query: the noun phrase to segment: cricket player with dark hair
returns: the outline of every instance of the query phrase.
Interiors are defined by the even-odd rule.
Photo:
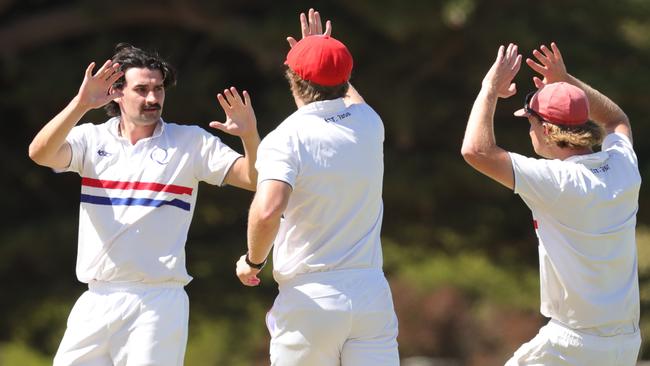
[[[390,288],[382,270],[382,253],[380,235],[383,212],[382,198],[384,129],[381,119],[349,83],[354,60],[345,45],[331,36],[331,26],[328,21],[323,35],[319,13],[311,9],[307,15],[301,14],[302,40],[287,39],[292,47],[286,57],[286,75],[298,109],[262,140],[258,153],[258,187],[249,212],[248,235],[248,251],[237,263],[236,272],[243,285],[256,286],[260,282],[258,276],[273,246],[273,275],[279,286],[279,294],[267,317],[267,325],[271,334],[270,355],[272,365],[339,365],[362,366],[398,365],[397,324]]]
[[[196,201],[198,185],[201,180],[214,185],[232,185],[254,191],[257,177],[254,167],[259,138],[249,95],[245,90],[242,98],[234,87],[216,96],[227,117],[226,123],[212,122],[210,126],[241,138],[246,155],[240,155],[202,128],[165,122],[161,117],[166,91],[175,81],[175,73],[172,67],[158,55],[126,44],[119,44],[111,60],[106,61],[94,74],[95,62],[89,65],[78,93],[67,106],[38,132],[29,148],[29,156],[38,164],[59,170],[77,172],[81,177],[78,252],[76,271],[78,279],[90,287],[76,302],[69,316],[66,331],[54,360],[54,365],[164,365],[177,366],[183,364],[188,332],[189,303],[184,287],[191,279],[185,267],[185,244]],[[104,106],[112,118],[101,124],[77,124],[88,111]]]
[[[568,73],[558,46],[553,42],[550,48],[544,45],[532,52],[537,60],[527,59],[526,63],[543,77],[532,79],[537,89],[525,98],[524,108],[515,112],[515,116],[526,117],[530,125],[530,137],[534,150],[542,159],[527,157],[503,149],[496,144],[493,125],[497,99],[510,97],[516,93],[516,85],[512,82],[520,67],[522,58],[514,44],[499,47],[496,61],[486,75],[469,117],[462,148],[462,155],[472,167],[512,190],[521,197],[532,212],[534,228],[538,238],[541,294],[541,314],[551,319],[531,341],[521,346],[505,365],[588,365],[592,366],[635,365],[641,341],[639,329],[639,312],[640,308],[635,230],[639,191],[641,181],[628,118],[621,108],[603,94]],[[599,152],[594,148],[603,145]]]

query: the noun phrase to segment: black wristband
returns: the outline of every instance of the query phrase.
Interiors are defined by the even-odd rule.
[[[245,262],[252,268],[254,268],[260,270],[266,265],[267,261],[267,259],[265,259],[262,263],[256,264],[258,263],[253,263],[249,258],[249,254],[247,251],[245,258]]]

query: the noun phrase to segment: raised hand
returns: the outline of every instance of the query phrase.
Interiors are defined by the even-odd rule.
[[[125,73],[120,70],[120,64],[107,60],[93,76],[93,70],[96,65],[94,62],[90,63],[85,72],[84,79],[78,93],[79,103],[89,110],[99,108],[105,105],[114,99],[122,96],[122,92],[118,89],[111,88],[113,84]]]
[[[568,78],[568,74],[560,51],[556,44],[552,41],[550,50],[546,45],[540,45],[540,50],[533,50],[533,54],[539,63],[529,58],[526,59],[526,63],[534,71],[540,74],[543,78],[542,80],[537,76],[533,77],[533,81],[538,89],[547,84],[560,81],[566,81]]]
[[[226,115],[226,121],[223,123],[216,121],[212,121],[209,125],[214,128],[235,136],[244,138],[248,136],[257,135],[256,117],[252,106],[250,97],[247,91],[243,91],[244,100],[234,86],[229,89],[225,89],[222,95],[220,92],[217,97],[219,103],[223,109]]]
[[[482,83],[483,87],[497,92],[498,97],[503,98],[507,98],[515,94],[516,94],[516,84],[511,82],[520,69],[522,56],[518,54],[518,46],[511,43],[506,49],[502,44],[499,48],[496,60],[484,78]]]
[[[307,15],[304,13],[300,13],[300,19],[302,38],[305,38],[312,35],[331,35],[332,30],[330,20],[326,21],[325,33],[323,33],[321,20],[319,12],[314,10],[313,8],[310,8]],[[290,46],[293,47],[297,42],[293,37],[289,36],[287,40]]]

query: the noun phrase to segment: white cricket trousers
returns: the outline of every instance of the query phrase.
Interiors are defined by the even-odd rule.
[[[53,362],[53,366],[119,366],[142,366],[146,365],[167,366],[178,366],[183,364],[188,332],[189,300],[182,284],[178,283],[148,284],[115,284],[103,282],[94,282],[89,284],[89,290],[82,294],[74,306],[69,316],[66,331]]]
[[[377,269],[317,272],[298,275],[292,279],[279,285],[279,293],[266,319],[271,337],[270,350],[271,363],[275,366],[365,366],[399,366],[398,343],[397,345],[398,323],[394,310],[391,292],[383,272]]]
[[[536,337],[521,346],[504,366],[536,365],[553,366],[566,366],[636,366],[641,339],[639,330],[631,326],[631,333],[604,337],[580,332],[569,328],[554,320],[550,320],[548,324],[542,327]]]

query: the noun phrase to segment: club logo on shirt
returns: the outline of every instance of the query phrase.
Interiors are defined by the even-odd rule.
[[[97,155],[101,157],[109,157],[113,154],[107,151],[102,148],[101,148],[97,150]]]
[[[168,163],[169,161],[169,155],[168,150],[157,147],[151,152],[150,158],[151,156],[151,159],[159,164],[163,165]]]

